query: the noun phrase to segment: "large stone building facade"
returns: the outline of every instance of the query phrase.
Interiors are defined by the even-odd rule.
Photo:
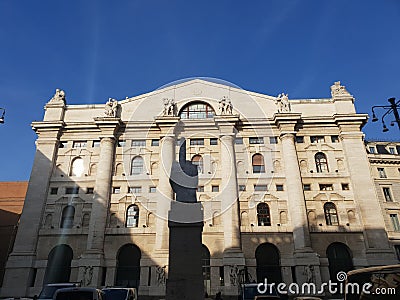
[[[1,296],[23,296],[36,294],[44,283],[66,281],[79,282],[88,286],[137,286],[143,299],[164,296],[168,274],[168,228],[166,218],[170,203],[174,198],[169,179],[170,168],[177,156],[181,136],[187,139],[187,158],[199,167],[199,183],[197,196],[203,207],[203,270],[205,289],[211,296],[220,291],[226,297],[238,295],[240,283],[267,279],[273,282],[313,282],[317,284],[336,279],[337,272],[362,267],[397,263],[394,246],[400,245],[400,226],[394,228],[394,215],[400,213],[399,198],[399,172],[394,169],[399,163],[399,148],[392,154],[383,155],[367,154],[362,129],[367,120],[367,115],[356,113],[353,96],[337,81],[331,88],[331,97],[324,99],[290,99],[283,93],[277,97],[246,91],[224,84],[196,79],[164,87],[150,93],[118,101],[111,99],[104,105],[67,105],[64,92],[59,89],[46,105],[44,119],[32,125],[38,136],[37,149],[20,226],[13,250],[7,264]],[[380,178],[374,167],[387,163],[396,183],[389,182],[391,178]],[[383,187],[390,187],[393,202],[388,203]]]

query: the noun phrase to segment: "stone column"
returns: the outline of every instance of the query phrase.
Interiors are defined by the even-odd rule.
[[[295,135],[292,133],[283,133],[280,138],[282,143],[282,151],[285,169],[286,184],[288,197],[288,209],[291,217],[291,221],[293,228],[293,238],[295,251],[303,251],[310,248],[310,236],[308,226],[305,201],[303,189],[295,144]]]
[[[295,267],[296,276],[298,283],[303,283],[308,281],[305,275],[305,269],[309,266],[313,266],[317,287],[320,283],[319,259],[317,255],[312,249],[307,217],[305,197],[304,198],[303,187],[295,143],[296,124],[300,119],[301,115],[297,113],[284,113],[274,115],[276,124],[280,130],[280,138],[282,145],[282,155],[284,163],[284,168],[286,180],[286,186],[288,198],[287,201],[288,209],[293,230],[293,236]]]
[[[223,217],[224,241],[225,251],[236,252],[241,251],[240,229],[239,218],[239,201],[236,166],[236,159],[234,146],[235,134],[224,134],[220,136],[221,146],[221,188],[220,198],[221,200],[221,212]]]
[[[376,265],[395,264],[396,260],[393,252],[389,244],[387,234],[385,230],[384,220],[374,187],[374,183],[370,173],[369,163],[365,147],[363,141],[363,133],[359,130],[366,120],[366,115],[351,116],[353,117],[337,116],[336,118],[340,131],[340,138],[345,154],[348,170],[351,179],[352,188],[356,202],[361,213],[361,217],[364,228],[363,232],[364,234],[367,251],[366,253],[369,265]]]
[[[15,241],[13,250],[9,257],[7,262],[1,294],[2,297],[20,297],[27,296],[27,287],[29,287],[29,282],[30,274],[33,270],[39,231],[45,205],[47,200],[49,183],[55,163],[58,146],[58,139],[64,122],[51,122],[34,122],[32,126],[39,136],[36,142],[36,151],[23,210],[20,220],[19,226]]]
[[[230,279],[231,269],[237,267],[240,269],[245,266],[245,259],[241,247],[240,223],[239,214],[239,198],[237,181],[236,162],[236,158],[234,145],[235,143],[235,125],[239,120],[238,116],[219,116],[214,118],[220,130],[220,158],[221,164],[220,168],[221,172],[221,182],[219,198],[221,203],[221,216],[223,221],[224,237],[224,252],[223,259],[225,283],[224,294],[232,296],[237,295],[238,287]]]
[[[173,201],[173,191],[169,181],[173,161],[175,161],[176,139],[174,134],[170,133],[162,138],[160,142],[160,166],[159,168],[160,172],[157,190],[158,194],[156,228],[156,250],[168,251],[168,227],[167,218],[170,207],[170,202]]]
[[[90,221],[87,248],[89,252],[103,253],[103,248],[104,238],[110,195],[113,163],[114,159],[115,143],[115,137],[103,137],[101,140],[100,149],[100,153],[94,190],[95,191]]]
[[[84,267],[93,267],[93,276],[91,282],[87,285],[95,287],[100,286],[104,264],[104,239],[111,191],[112,179],[112,171],[115,153],[115,136],[120,124],[120,120],[112,117],[106,117],[102,118],[95,118],[96,124],[101,131],[100,136],[101,140],[100,147],[100,153],[94,190],[94,195],[91,215],[89,227],[86,251],[82,256],[79,262],[80,268],[78,279],[82,279],[84,275]]]

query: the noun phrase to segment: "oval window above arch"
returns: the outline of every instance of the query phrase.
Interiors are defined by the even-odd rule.
[[[212,118],[215,116],[215,112],[213,108],[208,104],[203,102],[191,102],[187,104],[180,110],[179,117],[182,119],[203,119]]]

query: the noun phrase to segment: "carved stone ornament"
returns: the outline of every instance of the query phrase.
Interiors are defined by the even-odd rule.
[[[230,99],[228,97],[224,96],[219,101],[219,115],[232,115],[233,111],[233,106]]]
[[[346,90],[345,86],[342,86],[340,82],[341,81],[336,81],[331,87],[331,93],[332,97],[341,96],[345,95],[345,96],[349,95],[348,96],[352,95]]]
[[[174,100],[175,99],[164,98],[163,100],[164,108],[163,112],[163,116],[176,116],[176,104]]]
[[[50,102],[53,103],[64,103],[65,105],[65,92],[63,90],[57,89],[56,90],[54,95],[51,99]]]
[[[117,113],[118,101],[110,97],[105,106],[105,108],[104,113],[106,117],[116,117],[117,115]]]
[[[278,113],[286,113],[291,112],[291,107],[289,101],[288,94],[282,93],[278,95],[275,101],[275,103],[277,107]]]

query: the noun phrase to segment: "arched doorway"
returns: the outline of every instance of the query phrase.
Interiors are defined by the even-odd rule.
[[[326,253],[328,258],[329,266],[329,271],[331,280],[335,282],[337,281],[337,273],[341,271],[347,272],[353,269],[353,264],[352,257],[351,253],[349,249],[344,243],[334,242],[328,246]]]
[[[117,256],[117,267],[115,285],[125,287],[134,287],[138,288],[140,283],[140,267],[141,251],[136,245],[132,244],[126,244],[119,249]]]
[[[209,296],[211,292],[211,287],[210,260],[210,253],[208,249],[205,245],[202,245],[202,267],[203,275],[204,287],[204,291],[205,293],[206,291]]]
[[[73,252],[70,246],[63,244],[54,247],[50,252],[48,256],[48,261],[45,273],[44,284],[53,283],[58,283],[69,282],[70,280],[71,267],[71,263],[73,256]]]
[[[282,277],[280,265],[280,255],[279,251],[275,245],[269,243],[265,243],[258,246],[255,252],[256,261],[257,267],[256,271],[257,273],[257,282],[264,282],[266,277],[268,283],[278,283],[282,282]]]

